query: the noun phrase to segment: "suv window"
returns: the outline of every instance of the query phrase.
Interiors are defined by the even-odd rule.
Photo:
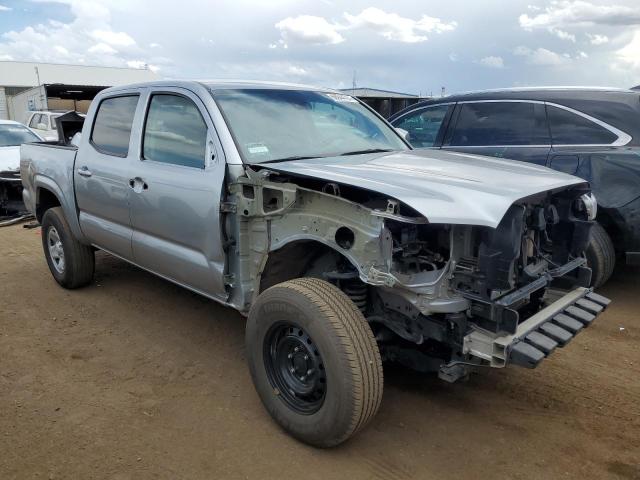
[[[168,94],[157,94],[152,96],[145,125],[143,145],[143,158],[150,160],[184,166],[200,168],[204,168],[206,149],[207,127],[196,105],[189,99],[181,96]]]
[[[438,105],[424,108],[412,112],[401,118],[399,122],[394,122],[394,127],[403,129],[409,132],[408,140],[413,146],[418,148],[427,147],[432,147],[435,142],[443,121],[451,105]]]
[[[38,123],[40,123],[41,114],[34,114],[32,117],[30,122],[29,123],[29,127],[34,129],[37,128]]]
[[[450,145],[457,146],[549,145],[549,136],[544,120],[544,114],[536,115],[537,106],[542,109],[542,105],[528,102],[479,102],[461,104],[460,111]]]
[[[132,125],[139,95],[130,95],[108,98],[101,101],[96,114],[91,136],[91,140],[95,147],[103,153],[122,157],[127,156]]]
[[[617,140],[617,135],[612,132],[588,119],[574,113],[551,105],[546,105],[553,145],[578,145],[601,144],[611,144]]]

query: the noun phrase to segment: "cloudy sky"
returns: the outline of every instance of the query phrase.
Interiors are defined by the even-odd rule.
[[[640,0],[591,0],[465,1],[457,0],[423,1],[241,0],[207,2],[191,0],[128,1],[124,0],[0,0],[0,60],[40,61],[115,66],[147,66],[164,78],[232,78],[282,80],[342,88],[351,86],[355,72],[357,85],[416,93],[439,94],[443,85],[448,93],[483,88],[530,85],[594,85],[627,87],[640,84]]]

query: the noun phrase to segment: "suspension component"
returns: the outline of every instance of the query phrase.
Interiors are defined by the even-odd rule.
[[[340,286],[344,293],[347,294],[357,307],[364,313],[365,313],[367,306],[367,298],[368,290],[367,285],[358,279],[341,282]]]

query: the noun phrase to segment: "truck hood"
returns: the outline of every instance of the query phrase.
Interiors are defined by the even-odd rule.
[[[542,192],[566,188],[571,185],[586,183],[582,179],[543,167],[521,162],[440,150],[413,150],[413,151],[333,157],[264,164],[259,165],[274,171],[319,179],[371,190],[396,199],[408,205],[427,218],[430,223],[478,225],[495,228],[511,205],[518,200]]]
[[[20,146],[4,146],[0,148],[0,172],[13,171],[18,170],[20,166]]]

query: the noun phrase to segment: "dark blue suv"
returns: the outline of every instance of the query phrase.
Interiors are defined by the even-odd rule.
[[[485,91],[454,95],[419,103],[397,113],[389,119],[393,126],[408,131],[407,140],[416,148],[435,148],[527,161],[579,176],[589,181],[598,202],[598,221],[587,252],[587,258],[593,271],[592,283],[599,287],[611,276],[617,256],[623,258],[630,264],[640,265],[640,92],[631,89],[567,88],[528,88]]]

